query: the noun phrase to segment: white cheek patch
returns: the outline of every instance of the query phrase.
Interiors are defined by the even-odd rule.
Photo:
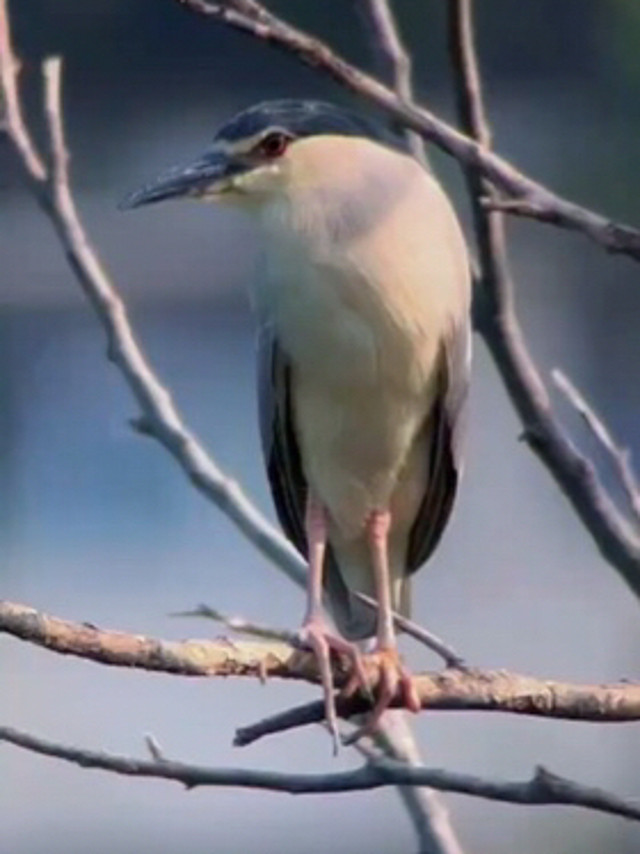
[[[279,182],[279,178],[281,174],[281,170],[277,162],[262,165],[243,173],[233,176],[229,179],[230,189],[240,193],[255,193],[266,192],[275,189]]]

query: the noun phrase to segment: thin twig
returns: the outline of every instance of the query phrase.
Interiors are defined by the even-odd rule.
[[[567,376],[560,369],[553,369],[552,378],[555,384],[562,392],[584,421],[589,429],[608,455],[614,467],[636,521],[640,523],[640,488],[633,467],[629,450],[619,446],[603,420]]]
[[[205,604],[200,604],[195,609],[179,612],[174,612],[169,616],[192,618],[205,618],[222,624],[237,633],[269,640],[276,640],[290,645],[297,648],[306,648],[296,633],[282,629],[277,629],[246,620],[240,616],[231,617]]]
[[[601,215],[562,198],[543,185],[526,176],[507,161],[458,131],[424,108],[413,103],[406,103],[389,88],[345,60],[320,40],[287,23],[254,0],[229,0],[207,3],[202,0],[173,0],[185,9],[249,34],[297,57],[303,62],[326,73],[338,82],[387,111],[397,122],[415,131],[463,163],[479,170],[504,194],[530,204],[530,210],[521,212],[543,221],[552,219],[555,225],[580,232],[610,252],[625,254],[640,261],[640,231],[630,226],[615,222]]]
[[[601,789],[581,784],[538,767],[529,781],[497,781],[432,768],[414,768],[401,763],[387,761],[368,764],[355,770],[328,774],[298,774],[237,768],[215,768],[165,760],[147,760],[72,747],[45,740],[7,726],[0,726],[0,740],[41,755],[57,758],[87,769],[99,769],[126,776],[153,778],[177,782],[189,789],[207,786],[219,786],[269,790],[294,794],[312,794],[368,790],[393,785],[417,785],[509,803],[536,805],[567,805],[583,807],[640,821],[640,807]]]
[[[397,629],[404,632],[442,658],[448,668],[464,668],[466,664],[465,660],[449,645],[436,635],[413,621],[399,614],[394,613],[394,624]],[[376,600],[360,592],[355,592],[355,597],[373,609],[377,608]]]
[[[155,737],[152,734],[148,733],[144,735],[144,743],[152,759],[157,763],[167,761],[162,749]]]
[[[403,43],[389,0],[355,0],[357,7],[368,26],[381,70],[380,79],[390,81],[398,97],[406,104],[414,100],[412,81],[412,64],[411,59]],[[421,136],[414,131],[406,129],[405,134],[408,151],[427,169],[428,161],[424,141]]]
[[[191,618],[206,618],[222,624],[237,633],[266,639],[277,640],[298,648],[308,648],[301,642],[298,633],[283,629],[278,629],[237,616],[229,616],[206,604],[199,604],[196,608],[184,611],[174,612],[169,616]],[[399,614],[394,614],[394,622],[397,629],[404,632],[441,657],[447,667],[454,668],[464,668],[466,664],[463,658],[440,638],[418,624]],[[372,609],[378,609],[376,600],[364,594],[355,592],[355,596]]]

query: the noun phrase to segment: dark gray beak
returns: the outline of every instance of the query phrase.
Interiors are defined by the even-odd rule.
[[[231,187],[231,178],[244,170],[244,166],[233,162],[227,154],[215,151],[207,153],[202,157],[189,165],[175,168],[127,196],[119,205],[119,209],[130,209],[172,198],[181,198],[185,197],[196,198],[206,195],[214,195],[223,193]]]

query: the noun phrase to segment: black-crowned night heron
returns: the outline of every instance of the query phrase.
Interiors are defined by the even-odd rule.
[[[309,562],[308,605],[300,635],[316,653],[322,675],[328,722],[336,732],[330,650],[350,654],[354,670],[350,690],[375,676],[376,704],[366,730],[371,731],[399,688],[409,709],[420,707],[411,678],[397,654],[392,610],[409,611],[409,578],[433,553],[449,517],[460,474],[459,436],[470,371],[470,273],[465,241],[450,203],[435,178],[358,116],[326,103],[284,100],[254,105],[222,127],[204,156],[146,186],[126,201],[132,207],[176,197],[231,203],[252,213],[265,237],[265,262],[254,291],[259,327],[259,405],[265,462],[278,515],[288,537]],[[376,635],[375,649],[362,657],[353,641]],[[322,612],[323,587],[340,634],[330,627]],[[357,590],[378,600],[377,614],[354,595]]]

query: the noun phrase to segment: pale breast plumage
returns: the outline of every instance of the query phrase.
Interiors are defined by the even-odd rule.
[[[365,140],[348,140],[359,155],[345,160],[345,139],[341,139],[331,175],[326,175],[326,138],[323,153],[322,191],[314,183],[314,140],[300,142],[291,168],[298,170],[296,192],[264,209],[263,223],[268,235],[266,264],[256,296],[257,310],[289,365],[292,429],[298,443],[301,471],[329,512],[332,549],[346,585],[372,594],[372,581],[362,532],[367,515],[378,507],[392,506],[393,525],[389,541],[397,603],[407,571],[408,543],[428,490],[434,443],[428,416],[445,389],[447,341],[468,337],[469,274],[464,242],[450,205],[435,180],[410,159]],[[425,532],[432,541],[434,528],[443,527],[450,505],[445,490]],[[333,180],[336,191],[326,190]]]

